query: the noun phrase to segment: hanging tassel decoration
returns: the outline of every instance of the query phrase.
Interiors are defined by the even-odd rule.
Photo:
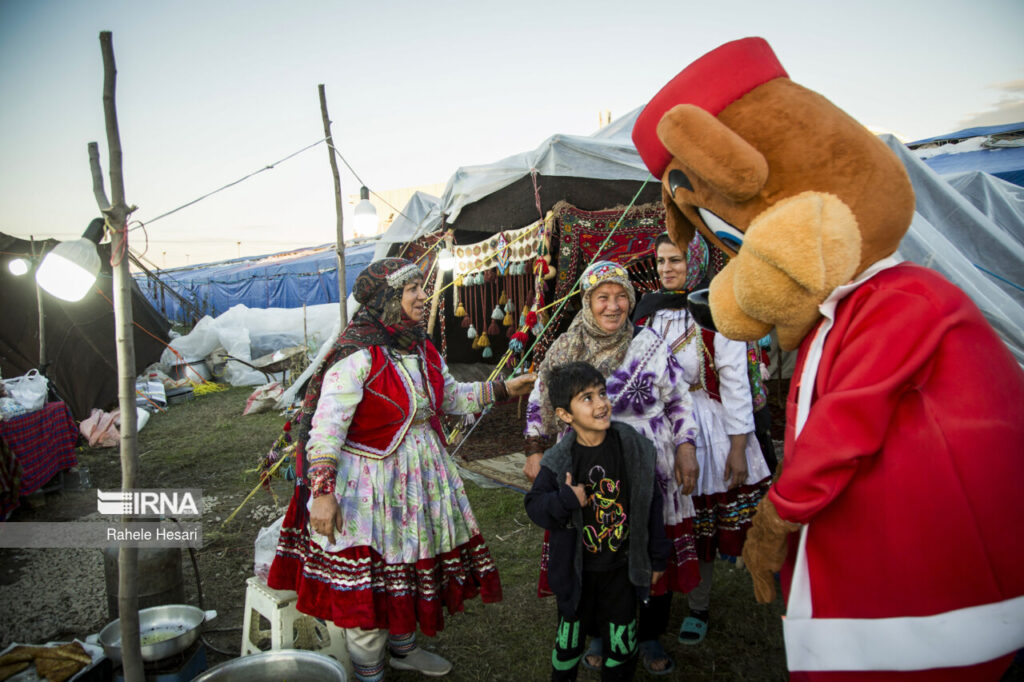
[[[462,319],[462,320],[461,324],[462,328],[468,328],[472,326],[472,322],[471,318],[467,315],[465,315]]]
[[[534,302],[534,292],[532,288],[527,292],[524,303],[524,307],[528,308],[532,306]]]
[[[501,328],[497,320],[492,320],[486,331],[487,335],[496,336],[501,333]]]
[[[515,305],[514,301],[510,300],[505,303],[505,312],[511,314],[515,312]]]
[[[478,337],[477,332],[471,322],[468,327],[467,334],[467,339],[474,339]]]
[[[520,327],[526,326],[526,311],[523,311],[520,313],[518,325]]]
[[[506,313],[503,320],[503,325],[507,327],[511,327],[514,321],[511,313]]]
[[[493,320],[502,320],[504,317],[504,311],[500,306],[496,306],[490,315]]]
[[[493,352],[492,347],[488,346],[486,347],[485,347],[483,351],[482,356],[484,359],[488,359],[493,357]]]
[[[491,283],[495,280],[496,276],[496,270],[492,269],[488,269],[483,276],[483,281],[487,283]]]
[[[504,306],[506,305],[508,301],[508,297],[506,292],[502,291],[501,295],[498,302],[498,305]]]
[[[516,331],[512,336],[509,342],[509,347],[512,352],[518,354],[522,353],[528,340],[528,337],[526,333],[522,331]]]
[[[489,347],[490,343],[487,333],[483,333],[478,336],[477,343],[478,347],[484,348]]]
[[[466,316],[466,310],[461,301],[458,304],[458,305],[454,314],[458,317],[462,318]]]
[[[506,335],[510,340],[516,331],[516,327],[512,326],[509,326],[506,330]]]
[[[538,319],[538,315],[534,310],[530,310],[525,317],[524,323],[528,328],[532,328],[537,325]]]

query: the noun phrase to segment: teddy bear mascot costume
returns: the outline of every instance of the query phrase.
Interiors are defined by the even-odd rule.
[[[1024,373],[973,303],[939,274],[894,255],[914,213],[914,194],[904,167],[883,142],[819,94],[793,83],[764,39],[748,38],[722,45],[684,69],[649,102],[633,127],[633,141],[652,174],[661,181],[669,231],[678,246],[688,243],[696,229],[732,258],[711,283],[706,298],[717,330],[737,340],[756,340],[775,327],[782,349],[800,349],[788,399],[784,470],[758,507],[743,553],[759,602],[774,600],[774,571],[780,571],[788,602],[783,632],[792,679],[998,679],[1024,641],[1024,542],[1020,506],[1024,482]]]

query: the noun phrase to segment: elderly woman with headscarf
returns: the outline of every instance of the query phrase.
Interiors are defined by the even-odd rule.
[[[692,404],[681,369],[664,340],[652,329],[642,330],[634,339],[628,313],[635,303],[635,292],[624,268],[607,260],[592,263],[581,276],[582,308],[566,331],[553,343],[539,367],[539,375],[529,399],[525,432],[527,457],[524,473],[531,479],[536,476],[542,454],[560,435],[547,395],[546,377],[552,368],[570,361],[585,361],[595,366],[608,379],[607,388],[615,420],[626,422],[653,442],[657,453],[657,480],[663,497],[666,534],[674,545],[665,577],[653,588],[651,600],[640,608],[638,646],[644,667],[652,674],[666,674],[674,670],[674,663],[657,640],[667,626],[668,596],[673,591],[688,591],[699,583],[692,525],[694,511],[689,495],[698,481],[698,470],[695,452],[697,431],[692,412]],[[583,663],[587,668],[597,668],[602,642],[594,638]],[[542,557],[541,592],[545,591],[547,552]],[[647,610],[657,608],[653,617]]]
[[[361,306],[311,380],[295,422],[297,470],[300,481],[287,512],[268,581],[269,587],[297,591],[297,610],[343,627],[357,680],[382,680],[386,645],[391,650],[390,667],[437,676],[449,672],[450,662],[415,645],[415,629],[431,636],[443,627],[443,605],[452,613],[463,609],[463,601],[480,594],[485,603],[502,599],[498,574],[471,510],[460,476],[445,450],[440,418],[443,413],[474,414],[496,399],[528,393],[534,378],[528,374],[505,382],[456,383],[421,326],[426,298],[422,290],[423,274],[413,262],[390,257],[370,264],[357,278],[353,294]]]
[[[634,321],[655,332],[668,342],[682,370],[683,379],[689,385],[698,429],[696,444],[700,475],[693,499],[696,515],[694,523],[701,578],[699,586],[688,594],[689,615],[682,624],[678,640],[685,644],[698,644],[707,633],[713,566],[716,553],[734,557],[740,555],[747,531],[759,500],[767,490],[771,476],[754,433],[754,421],[746,344],[699,327],[686,307],[686,296],[705,279],[708,260],[708,246],[698,234],[683,253],[665,233],[656,239],[656,264],[662,289],[643,297],[634,314]]]

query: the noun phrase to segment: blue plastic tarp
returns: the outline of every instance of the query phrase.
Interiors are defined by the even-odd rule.
[[[982,171],[1019,186],[1024,186],[1024,147],[1016,147],[934,155],[924,160],[927,165],[941,176],[968,171]]]
[[[338,302],[337,258],[333,243],[296,251],[165,270],[158,272],[160,280],[198,308],[201,313],[215,317],[239,303],[251,308],[296,308],[301,306]],[[145,295],[155,307],[173,321],[186,321],[190,316],[180,301],[144,274],[136,274],[136,280]],[[346,294],[351,292],[356,276],[373,259],[374,243],[347,247],[345,252],[346,280]]]
[[[975,137],[989,136],[1010,133],[1024,130],[1024,122],[1013,123],[969,128],[947,134],[910,142],[907,146],[913,149],[919,146],[933,142],[959,140]]]

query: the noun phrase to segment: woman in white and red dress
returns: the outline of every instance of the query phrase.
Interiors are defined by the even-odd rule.
[[[688,593],[689,616],[682,623],[678,641],[685,644],[699,644],[707,633],[715,554],[739,556],[756,507],[771,482],[771,475],[756,439],[746,345],[699,327],[686,308],[686,297],[705,277],[709,254],[707,245],[699,235],[682,252],[665,233],[656,239],[656,264],[662,289],[644,296],[634,313],[634,321],[655,331],[665,339],[682,369],[683,378],[689,385],[698,432],[696,446],[700,475],[692,499],[695,511],[694,530],[700,570],[700,584]]]
[[[344,627],[357,680],[382,680],[386,643],[391,651],[390,666],[436,676],[449,672],[450,662],[415,646],[415,629],[432,636],[443,627],[443,606],[451,613],[463,609],[463,601],[478,595],[487,603],[502,599],[498,572],[482,537],[455,466],[445,450],[439,419],[442,413],[475,413],[496,399],[529,392],[534,378],[529,374],[504,382],[456,383],[441,358],[421,328],[425,305],[422,271],[410,261],[392,258],[371,263],[357,278],[353,296],[362,305],[309,384],[301,412],[296,416],[298,485],[283,524],[279,546],[268,579],[269,587],[297,591],[297,610]]]

